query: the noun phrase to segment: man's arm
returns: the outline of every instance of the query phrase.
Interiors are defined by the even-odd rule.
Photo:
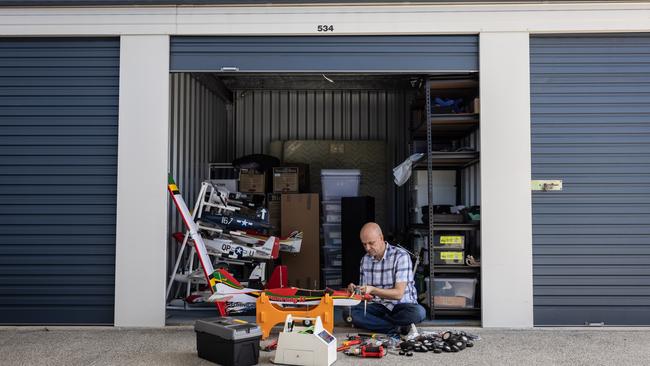
[[[383,289],[368,285],[366,286],[362,286],[361,289],[362,293],[368,294],[379,297],[383,299],[392,300],[401,300],[404,294],[408,282],[397,282],[394,288],[385,288]]]

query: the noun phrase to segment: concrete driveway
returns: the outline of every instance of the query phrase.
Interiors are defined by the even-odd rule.
[[[400,356],[394,351],[382,359],[360,359],[340,354],[336,365],[392,365],[407,362],[411,365],[423,365],[442,364],[458,366],[463,365],[590,365],[650,365],[650,328],[613,329],[609,328],[552,329],[548,328],[523,330],[468,328],[461,328],[467,331],[481,336],[482,340],[476,342],[475,347],[458,353],[443,354],[417,353],[412,357]],[[0,328],[0,365],[213,365],[211,363],[198,358],[196,354],[195,334],[191,326],[178,326],[159,329],[134,329],[86,327],[10,327]],[[261,352],[260,364],[270,365],[273,354]],[[356,331],[337,327],[335,333],[341,336]]]

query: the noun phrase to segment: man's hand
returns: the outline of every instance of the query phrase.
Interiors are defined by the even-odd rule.
[[[347,288],[347,290],[350,294],[354,293],[354,292],[357,287],[355,284],[351,283],[350,283]]]
[[[360,290],[362,294],[373,295],[376,293],[377,288],[373,286],[370,285],[360,286]]]

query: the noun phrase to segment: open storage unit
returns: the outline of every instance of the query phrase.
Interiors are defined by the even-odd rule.
[[[377,220],[389,242],[414,248],[408,240],[408,233],[424,227],[409,224],[409,187],[398,187],[393,184],[392,168],[406,159],[411,152],[410,141],[416,136],[427,136],[427,129],[435,125],[436,132],[447,137],[477,139],[470,134],[478,125],[478,117],[452,113],[430,125],[414,126],[414,106],[420,103],[424,112],[423,86],[432,78],[443,80],[469,79],[471,88],[478,90],[475,74],[477,66],[477,40],[475,36],[422,37],[323,37],[324,46],[306,37],[278,37],[278,44],[258,37],[172,37],[171,83],[170,170],[191,207],[201,182],[208,176],[207,168],[210,163],[226,163],[248,154],[277,154],[273,141],[379,142],[385,144],[380,156],[367,157],[385,159],[384,173],[374,193],[377,203]],[[342,243],[340,234],[333,229],[340,217],[326,201],[319,211],[324,217],[320,243],[323,268],[336,265],[345,254],[347,245],[361,245],[357,243]],[[440,165],[447,168],[474,161],[478,154],[466,151],[440,152]],[[294,65],[282,63],[270,56],[265,64],[244,50],[257,42],[270,48],[257,55],[287,57]],[[298,56],[316,56],[339,57],[339,62],[308,64]],[[474,193],[478,191],[478,175],[459,171],[458,179],[465,180]],[[170,234],[183,228],[176,214],[170,209]],[[325,271],[320,284],[339,283],[337,273]],[[168,259],[173,264],[178,244],[170,243]],[[373,181],[361,175],[361,195]],[[361,51],[355,56],[349,53],[349,45],[354,45]],[[440,90],[458,91],[458,86],[453,83]],[[356,168],[352,166],[330,166],[322,168]],[[311,177],[320,176],[319,170],[310,172]],[[320,189],[312,185],[312,193],[321,193]],[[398,55],[405,60],[389,61]],[[463,230],[469,230],[467,224],[459,224]],[[416,169],[427,168],[419,164]]]

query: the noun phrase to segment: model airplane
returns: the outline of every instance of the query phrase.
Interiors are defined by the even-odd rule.
[[[303,237],[303,233],[298,231],[294,231],[286,237],[282,238],[283,237],[278,238],[281,251],[288,252],[296,253],[300,252]],[[259,244],[260,242],[264,242],[268,240],[268,236],[252,231],[247,231],[244,233],[238,233],[232,236],[234,239],[248,244]]]
[[[277,259],[280,248],[280,242],[275,236],[270,236],[264,241],[259,240],[249,244],[236,244],[233,240],[218,238],[211,239],[207,238],[203,238],[208,254],[216,256],[225,259],[233,259],[237,260],[250,259],[266,260],[271,259]],[[172,236],[182,244],[185,236],[181,233],[176,233]],[[263,243],[262,246],[257,244]]]
[[[227,213],[204,213],[200,216],[200,220],[204,223],[218,226],[228,231],[253,231],[261,233],[267,233],[272,229],[271,225],[263,221],[240,215],[233,213],[225,214]]]
[[[351,294],[345,290],[334,290],[330,289],[322,290],[311,290],[292,287],[277,288],[261,290],[248,288],[244,287],[224,269],[217,269],[210,277],[210,283],[213,284],[213,294],[207,300],[212,302],[223,301],[240,303],[255,302],[262,293],[266,294],[271,302],[279,304],[290,305],[316,305],[320,303],[325,294],[329,294],[332,298],[334,302],[334,306],[354,306],[365,300],[366,301],[371,300],[373,296],[367,295]]]

